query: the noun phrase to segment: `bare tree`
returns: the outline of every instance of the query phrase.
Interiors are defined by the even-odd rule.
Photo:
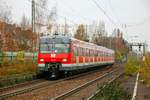
[[[0,3],[0,19],[8,23],[11,23],[12,19],[11,16],[12,18],[11,10],[9,9],[11,9],[5,2],[1,2],[3,3]]]
[[[57,23],[56,24],[57,16],[57,5],[55,5],[52,9],[50,13],[48,14],[47,19],[47,25],[48,27],[47,28],[50,33],[51,33],[55,32],[57,28],[56,29]],[[53,29],[53,30],[52,31],[52,29]]]
[[[99,21],[99,23],[95,25],[95,26],[94,30],[95,29],[94,33],[92,37],[92,42],[98,45],[105,46],[109,45],[108,44],[108,43],[107,39],[108,41],[107,33],[105,27],[105,23],[103,21]]]
[[[28,28],[29,28],[30,24],[29,20],[28,19],[24,14],[22,17],[22,19],[20,25],[23,30],[24,30]]]
[[[46,13],[47,5],[47,0],[37,0],[35,8],[35,17],[36,21],[35,19],[36,23],[36,26],[40,31],[41,25],[45,24],[46,20],[45,21],[46,17]]]

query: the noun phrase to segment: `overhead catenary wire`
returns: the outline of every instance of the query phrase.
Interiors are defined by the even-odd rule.
[[[80,15],[82,14],[78,12],[69,5],[66,5],[67,4],[60,1],[61,4],[65,5],[64,7],[70,8],[68,9],[73,13],[75,14],[73,15],[77,15],[83,19],[87,21],[88,20],[92,20],[86,16]]]
[[[149,20],[150,22],[150,17],[148,17],[143,20],[139,22],[132,24],[127,24],[127,27],[136,27],[144,24],[148,22]]]
[[[111,0],[109,0],[108,3],[111,10],[113,14],[116,18],[116,19],[121,25],[121,22],[119,18],[118,17],[118,13],[117,15],[112,5]]]
[[[64,16],[60,15],[57,14],[57,16],[64,19],[69,21],[70,22],[74,24],[76,24],[76,22],[75,21],[68,18]],[[47,10],[47,14],[48,13],[52,11],[47,8],[42,6],[36,2],[35,1],[35,5],[45,10],[46,12]],[[28,0],[28,2],[32,3],[32,0]]]
[[[117,25],[116,24],[106,12],[98,3],[96,0],[91,0],[99,9],[108,19],[113,25]]]

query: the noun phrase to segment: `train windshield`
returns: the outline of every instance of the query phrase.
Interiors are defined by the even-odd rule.
[[[70,51],[69,44],[40,44],[40,52],[43,53],[68,53]]]
[[[48,40],[42,40],[40,43],[40,52],[43,53],[66,53],[70,52],[70,46],[69,42],[64,41],[59,39],[50,39]]]

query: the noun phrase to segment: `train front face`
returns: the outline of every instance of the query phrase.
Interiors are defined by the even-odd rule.
[[[72,63],[70,62],[71,60],[71,55],[70,50],[71,52],[70,47],[71,47],[70,43],[70,39],[68,37],[62,36],[49,37],[45,36],[46,37],[41,37],[40,39],[40,43],[38,57],[38,70],[40,73],[44,73],[46,72],[47,74],[47,71],[50,76],[51,74],[51,77],[57,77],[59,74],[61,70],[62,72],[62,65],[66,65]]]

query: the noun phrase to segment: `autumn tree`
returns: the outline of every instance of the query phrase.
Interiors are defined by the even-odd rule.
[[[3,3],[0,3],[0,19],[4,21],[5,22],[10,23],[12,20],[11,21],[12,17],[11,19],[12,16],[10,8],[5,2],[1,1]]]
[[[99,21],[99,22],[97,25],[95,22],[93,28],[94,26],[94,33],[92,37],[92,41],[91,42],[96,44],[99,45],[107,47],[109,46],[109,38],[108,40],[109,36],[108,38],[107,33],[105,27],[105,23],[103,21]]]
[[[17,45],[13,37],[12,33],[6,32],[5,35],[5,39],[6,43],[5,41],[6,45],[5,43],[6,47],[4,47],[4,51],[16,51],[17,47]]]
[[[19,50],[30,51],[32,51],[33,44],[35,44],[36,40],[36,34],[32,33],[32,31],[28,29],[29,30],[23,30],[19,27],[18,26],[15,30],[15,35],[16,33],[15,38],[15,39],[18,45]]]
[[[2,33],[0,31],[0,53],[2,50],[3,43],[2,38]]]
[[[75,38],[80,40],[87,41],[88,40],[87,36],[88,37],[85,31],[85,28],[83,24],[79,25],[74,36]]]

